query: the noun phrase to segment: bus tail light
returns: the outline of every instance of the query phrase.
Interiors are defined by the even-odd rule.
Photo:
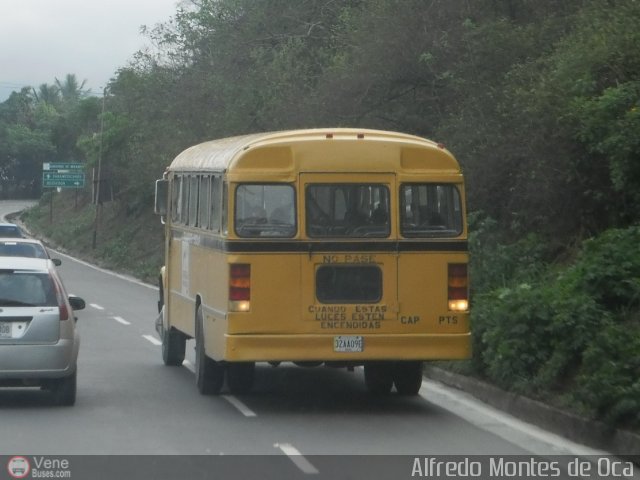
[[[246,312],[250,310],[251,276],[251,271],[250,264],[230,264],[229,277],[229,310],[235,312]]]
[[[463,312],[468,310],[469,306],[468,295],[468,279],[467,264],[448,264],[448,309],[451,311]]]

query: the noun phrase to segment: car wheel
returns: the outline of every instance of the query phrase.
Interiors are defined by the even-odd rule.
[[[74,372],[72,375],[54,380],[51,389],[54,403],[63,406],[70,406],[75,405],[77,385],[77,372]]]
[[[371,362],[364,365],[364,374],[365,384],[370,393],[377,395],[385,395],[389,393],[393,385],[392,367],[389,362]]]
[[[208,357],[205,352],[203,326],[202,306],[199,306],[197,311],[196,320],[196,332],[195,359],[196,363],[195,368],[196,384],[199,392],[204,395],[218,394],[220,391],[224,382],[224,376],[225,370],[222,364]]]
[[[414,396],[418,394],[422,383],[423,375],[423,363],[418,361],[401,361],[395,363],[393,370],[393,380],[398,394],[406,396]]]
[[[181,366],[185,358],[186,342],[186,337],[183,333],[178,331],[174,327],[170,327],[167,329],[162,329],[162,358],[165,365],[170,366]]]

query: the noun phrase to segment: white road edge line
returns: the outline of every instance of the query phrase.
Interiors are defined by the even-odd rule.
[[[306,474],[318,474],[319,472],[297,449],[290,444],[285,443],[281,444],[278,443],[274,444],[274,448],[279,448],[284,454],[288,456],[291,461],[302,471]]]
[[[131,323],[121,317],[117,316],[113,316],[112,318],[118,322],[124,325],[131,325]]]
[[[89,305],[93,308],[104,312],[105,308],[101,306],[96,304],[90,303]]]
[[[424,379],[420,394],[424,399],[441,407],[483,429],[491,432],[506,440],[534,453],[544,454],[546,452],[535,452],[531,440],[535,440],[553,448],[557,455],[598,456],[611,455],[610,453],[579,444],[536,426],[528,423],[483,403],[467,394],[451,389],[436,381]],[[511,438],[510,432],[519,432],[524,438]],[[507,430],[499,427],[506,426]]]
[[[257,417],[256,413],[253,411],[237,398],[231,395],[221,395],[226,400],[238,410],[246,417]]]
[[[161,345],[161,341],[151,335],[142,335],[142,337],[149,341],[151,343],[157,346],[159,346]]]

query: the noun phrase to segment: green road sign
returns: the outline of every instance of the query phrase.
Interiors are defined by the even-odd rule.
[[[50,172],[45,171],[43,174],[43,188],[53,188],[57,187],[66,188],[83,188],[85,184],[85,177],[84,172],[63,173],[50,171]]]
[[[61,163],[47,162],[43,164],[43,171],[76,171],[84,169],[85,164],[81,163]]]

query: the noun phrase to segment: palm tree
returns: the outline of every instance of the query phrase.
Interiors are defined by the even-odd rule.
[[[40,103],[44,103],[53,106],[58,106],[60,103],[60,88],[56,85],[49,85],[44,83],[39,86],[37,91],[33,88],[33,95],[36,101]]]
[[[88,95],[87,91],[83,89],[87,81],[88,80],[84,80],[79,84],[75,74],[67,74],[65,78],[62,82],[57,78],[54,79],[62,97],[63,102],[67,104],[73,104],[78,102],[82,98]]]

